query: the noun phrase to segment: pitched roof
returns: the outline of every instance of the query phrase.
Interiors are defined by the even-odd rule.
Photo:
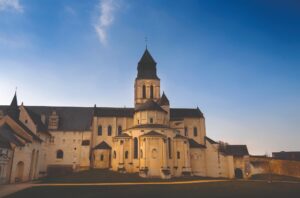
[[[27,106],[26,108],[39,115],[45,114],[46,118],[46,125],[49,125],[48,124],[49,117],[52,113],[54,109],[59,117],[59,120],[58,131],[85,131],[90,130],[92,118],[93,116],[93,108],[91,107],[67,107],[47,106]]]
[[[10,143],[7,139],[3,138],[0,134],[0,148],[12,149],[11,148]],[[1,154],[0,152],[0,156],[1,158]]]
[[[139,129],[152,128],[165,129],[170,128],[169,126],[160,124],[140,124],[142,125],[138,125],[132,126],[133,127],[127,129],[127,130],[134,129]]]
[[[283,151],[279,152],[272,152],[272,157],[277,159],[286,160],[291,160],[300,161],[300,151]]]
[[[107,150],[111,150],[111,146],[110,146],[104,141],[102,141],[102,142],[98,144],[98,145],[93,148],[96,149],[100,149]]]
[[[187,140],[189,141],[189,144],[190,148],[206,148],[206,146],[201,144],[200,144],[194,140],[192,139]]]
[[[173,120],[180,120],[184,118],[204,118],[203,114],[200,110],[199,108],[192,109],[190,108],[171,108],[170,111],[170,119]]]
[[[163,93],[159,101],[158,102],[159,105],[161,106],[170,105],[169,101],[167,97],[164,92]]]
[[[31,110],[26,107],[25,108],[26,110],[33,121],[37,128],[37,131],[40,132],[44,133],[48,135],[50,135],[50,133],[49,133],[46,125],[42,122],[41,117],[41,116]]]
[[[138,70],[137,79],[160,79],[157,77],[156,70],[156,63],[155,61],[147,49],[146,49],[139,62],[138,63]]]
[[[151,137],[149,136],[154,137],[166,137],[166,136],[158,132],[152,130],[152,131],[146,133],[140,136],[143,137]]]
[[[43,140],[33,132],[24,124],[19,120],[14,120],[17,124],[27,132],[33,139],[37,141],[42,142]]]
[[[137,112],[142,111],[157,111],[166,112],[165,110],[161,108],[161,106],[154,101],[150,99],[148,100],[144,103],[135,108],[136,113]]]
[[[114,137],[115,138],[130,138],[131,136],[130,135],[126,133],[123,133],[119,135]]]
[[[186,139],[188,138],[184,136],[179,134],[175,134],[177,135],[173,138],[176,139]]]
[[[225,154],[225,155],[242,156],[249,155],[249,153],[246,145],[220,145],[219,150],[221,152]]]
[[[18,139],[16,134],[15,134],[13,130],[9,125],[5,124],[1,126],[0,127],[0,140],[3,142],[7,142],[12,143],[18,146],[24,146],[24,144]]]
[[[15,94],[10,105],[7,109],[7,110],[6,114],[10,116],[11,118],[15,119],[19,119],[20,110],[19,109],[17,101],[17,97],[16,92]]]
[[[104,107],[96,107],[94,110],[94,115],[98,117],[133,117],[134,112],[134,108],[122,108]]]
[[[206,141],[207,141],[211,144],[219,144],[217,142],[213,140],[206,136],[204,137]]]

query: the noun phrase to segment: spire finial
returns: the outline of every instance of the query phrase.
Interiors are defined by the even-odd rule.
[[[148,40],[147,36],[145,36],[145,40],[146,48],[147,49]]]
[[[17,91],[18,87],[16,85],[15,90],[15,94],[17,94]]]

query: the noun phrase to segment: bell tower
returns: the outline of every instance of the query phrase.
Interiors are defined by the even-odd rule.
[[[147,100],[151,99],[156,102],[160,99],[160,80],[157,75],[156,68],[156,63],[154,59],[152,57],[147,48],[146,49],[140,60],[138,63],[137,71],[138,70],[137,76],[135,80],[135,107],[146,102]]]

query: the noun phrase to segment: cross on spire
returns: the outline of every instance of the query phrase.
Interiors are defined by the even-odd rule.
[[[145,40],[146,48],[147,50],[148,39],[146,35]]]

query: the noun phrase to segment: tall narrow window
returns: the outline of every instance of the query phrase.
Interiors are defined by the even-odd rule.
[[[122,133],[122,126],[118,126],[118,135],[121,135]]]
[[[113,154],[113,158],[116,159],[116,151],[114,151]]]
[[[104,155],[102,153],[100,156],[100,161],[103,161],[104,159]]]
[[[125,151],[125,159],[128,159],[128,151]]]
[[[154,90],[152,89],[154,89],[152,84],[150,87],[150,98],[153,99],[154,97]]]
[[[63,159],[63,155],[64,155],[62,150],[58,150],[56,153],[56,158],[59,159]]]
[[[143,85],[142,92],[143,98],[146,98],[146,87],[147,86]]]
[[[137,159],[138,157],[138,139],[136,138],[134,138],[134,159]]]
[[[188,136],[188,128],[186,127],[185,126],[184,131],[185,136]]]
[[[177,151],[177,159],[180,159],[180,153],[181,152]]]
[[[150,123],[153,124],[153,118],[150,118]]]
[[[102,126],[100,126],[102,125],[98,126],[98,136],[102,136]]]
[[[197,136],[198,134],[198,132],[197,127],[194,127],[194,136]]]
[[[169,159],[172,159],[172,151],[171,142],[171,138],[168,138],[168,149]]]
[[[107,129],[107,135],[110,136],[112,135],[112,128],[110,124]]]

